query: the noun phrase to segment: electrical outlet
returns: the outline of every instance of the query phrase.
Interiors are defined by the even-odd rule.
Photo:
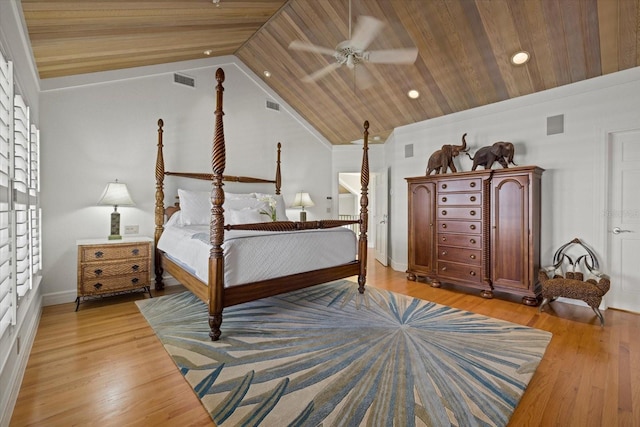
[[[126,225],[125,228],[125,234],[138,234],[139,232],[139,226],[137,225]]]

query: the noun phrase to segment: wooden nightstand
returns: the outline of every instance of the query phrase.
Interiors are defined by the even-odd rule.
[[[146,237],[132,237],[119,240],[97,239],[85,239],[77,241],[78,251],[76,312],[78,310],[81,298],[100,295],[120,293],[125,291],[142,290],[149,293],[152,298],[150,290],[151,276],[151,260],[153,239]]]

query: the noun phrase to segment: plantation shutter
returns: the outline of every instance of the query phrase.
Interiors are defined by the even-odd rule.
[[[0,51],[0,339],[11,325],[16,323],[16,303],[14,299],[12,275],[12,263],[11,234],[10,230],[11,224],[11,166],[13,110],[12,106],[13,94],[13,80],[12,63],[6,60]]]
[[[13,216],[15,223],[13,243],[15,255],[14,271],[18,298],[24,296],[31,287],[31,275],[29,251],[29,196],[28,192],[29,180],[29,164],[30,136],[29,109],[20,95],[16,95],[14,101],[14,127],[13,180]]]
[[[31,280],[39,274],[41,269],[41,259],[40,255],[41,251],[41,210],[38,203],[39,197],[40,185],[39,178],[40,174],[39,163],[40,156],[39,149],[39,131],[35,125],[31,123],[29,161],[30,170],[29,187],[29,223],[31,270]]]

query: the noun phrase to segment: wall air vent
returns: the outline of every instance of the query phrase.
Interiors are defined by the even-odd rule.
[[[266,103],[266,108],[269,109],[276,111],[278,111],[280,110],[280,106],[278,103],[271,101],[267,100]]]
[[[195,79],[191,77],[184,75],[176,73],[174,73],[174,82],[180,84],[192,87],[195,87]]]

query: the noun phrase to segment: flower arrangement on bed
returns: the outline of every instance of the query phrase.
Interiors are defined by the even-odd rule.
[[[280,193],[281,181],[280,161],[281,143],[277,144],[276,180],[225,175],[226,157],[222,117],[224,71],[219,68],[216,72],[216,102],[214,139],[212,153],[212,173],[170,172],[165,170],[163,152],[163,120],[158,120],[158,136],[156,168],[155,243],[155,277],[156,289],[163,289],[163,275],[166,271],[208,305],[210,336],[213,341],[220,338],[224,307],[230,306],[351,276],[358,276],[358,291],[363,294],[366,278],[369,168],[368,161],[368,122],[364,121],[364,141],[361,172],[361,206],[359,219],[354,221],[328,220],[299,222],[289,221],[286,216],[284,199]],[[212,193],[178,189],[179,206],[164,207],[164,180],[167,175],[212,181]],[[275,194],[254,193],[230,193],[223,190],[223,181],[247,183],[275,183]],[[359,236],[342,226],[359,223]]]

